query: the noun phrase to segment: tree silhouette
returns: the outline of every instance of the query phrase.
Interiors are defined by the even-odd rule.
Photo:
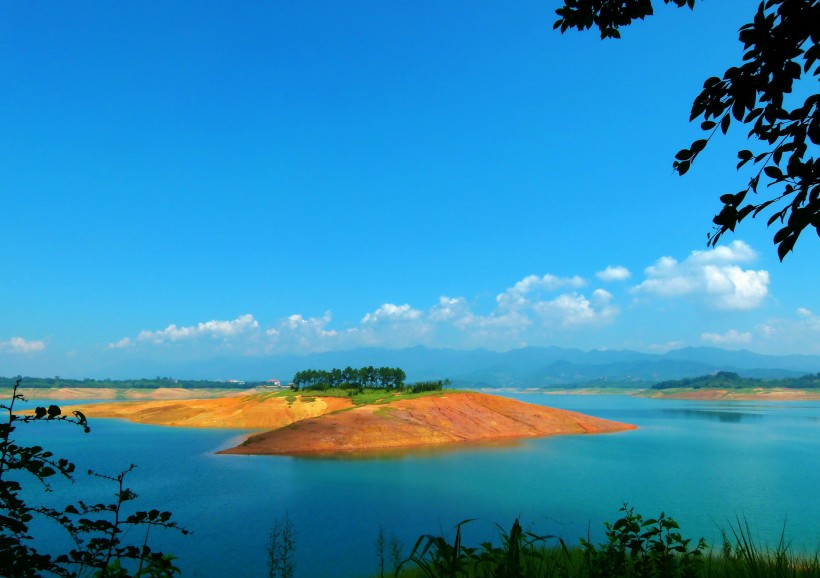
[[[690,121],[701,119],[701,129],[707,134],[676,154],[673,169],[683,176],[717,133],[727,134],[733,122],[749,126],[748,138],[758,143],[759,150],[739,150],[737,170],[751,162],[753,166],[746,186],[736,193],[726,193],[719,198],[724,207],[714,218],[714,231],[708,235],[708,244],[713,247],[726,231],[734,231],[737,224],[750,215],[754,218],[766,211],[769,226],[778,221],[780,225],[773,238],[781,262],[792,249],[804,229],[813,227],[820,237],[820,168],[816,159],[817,147],[820,143],[820,96],[816,89],[820,66],[815,66],[820,58],[820,0],[766,0],[759,4],[752,21],[740,28],[739,39],[744,48],[743,62],[726,70],[722,77],[708,77],[692,106]],[[555,11],[559,18],[553,26],[563,32],[571,28],[582,30],[597,27],[602,38],[620,38],[620,28],[653,14],[652,0],[564,0],[564,5]],[[695,0],[662,0],[667,4],[694,9]],[[805,80],[806,97],[794,93],[796,84]]]
[[[115,477],[88,471],[89,475],[111,481],[117,486],[115,502],[110,504],[88,504],[83,501],[58,509],[32,504],[30,498],[23,495],[24,484],[36,483],[47,492],[51,490],[50,481],[55,476],[74,480],[75,465],[66,459],[58,458],[40,446],[26,446],[16,442],[13,435],[18,425],[41,421],[71,423],[90,433],[85,416],[77,410],[70,416],[64,415],[59,406],[38,407],[30,414],[15,413],[15,403],[27,401],[18,391],[20,380],[16,380],[9,404],[0,403],[0,410],[6,413],[6,420],[0,424],[0,576],[11,578],[41,576],[45,574],[67,577],[93,576],[102,578],[111,577],[137,576],[171,578],[180,572],[173,564],[173,556],[153,551],[148,544],[149,531],[153,528],[173,529],[188,534],[171,519],[171,513],[154,509],[127,514],[125,505],[138,497],[135,493],[124,485],[124,478],[135,466],[131,466]],[[67,552],[57,553],[42,550],[43,544],[48,549],[48,540],[38,540],[31,530],[34,517],[47,518],[68,534],[75,546]],[[133,545],[126,538],[129,529],[145,529],[144,539]]]

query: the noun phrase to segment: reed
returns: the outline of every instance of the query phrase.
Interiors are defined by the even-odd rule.
[[[497,543],[483,543],[477,546],[468,546],[462,541],[463,528],[472,521],[466,520],[457,524],[452,542],[443,536],[425,535],[418,539],[408,558],[398,567],[395,575],[409,578],[747,578],[820,578],[820,552],[808,555],[793,552],[783,530],[778,545],[771,547],[761,545],[755,540],[745,519],[738,518],[723,534],[721,548],[710,549],[702,538],[695,541],[683,537],[677,521],[663,513],[655,518],[645,519],[625,505],[618,520],[606,524],[605,541],[593,544],[589,538],[581,540],[578,546],[568,547],[562,539],[552,536],[540,536],[523,530],[517,519],[508,532],[500,526]]]

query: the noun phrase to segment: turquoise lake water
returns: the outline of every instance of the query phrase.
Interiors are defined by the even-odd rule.
[[[820,402],[709,402],[643,399],[624,396],[515,394],[517,399],[635,424],[641,429],[616,434],[565,436],[529,440],[510,445],[412,453],[374,459],[306,459],[266,456],[217,456],[214,451],[237,443],[240,430],[200,430],[139,425],[117,420],[93,419],[91,435],[53,424],[20,426],[18,440],[29,442],[35,439],[59,456],[73,459],[81,473],[90,468],[113,475],[135,462],[139,466],[126,480],[139,495],[137,507],[168,509],[181,524],[194,531],[193,536],[154,535],[153,545],[176,555],[184,576],[207,578],[266,576],[266,541],[273,522],[287,513],[296,528],[296,576],[307,578],[372,575],[376,570],[375,541],[379,527],[402,542],[407,553],[421,533],[453,534],[454,525],[467,518],[477,519],[463,528],[463,541],[474,544],[496,536],[495,522],[508,528],[517,516],[527,530],[561,536],[571,545],[589,533],[595,540],[603,538],[603,522],[615,520],[624,501],[648,518],[664,511],[680,522],[684,535],[719,545],[720,529],[740,516],[748,521],[758,541],[776,544],[783,528],[795,549],[813,552],[820,546]],[[47,502],[62,505],[79,497],[110,501],[115,488],[79,474],[77,484],[57,483]]]

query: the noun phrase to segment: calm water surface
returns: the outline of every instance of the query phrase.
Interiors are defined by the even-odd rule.
[[[719,543],[720,529],[740,516],[747,519],[758,539],[775,545],[784,526],[794,548],[813,552],[820,544],[820,500],[815,499],[820,482],[820,402],[709,402],[645,399],[622,396],[514,394],[517,399],[635,424],[641,429],[617,434],[561,436],[495,446],[472,446],[458,451],[432,451],[356,460],[214,455],[215,450],[234,445],[245,431],[186,429],[139,425],[117,420],[93,419],[91,435],[50,424],[20,427],[18,439],[36,439],[57,455],[71,458],[79,468],[115,474],[135,462],[139,467],[127,478],[141,508],[170,509],[181,524],[194,531],[194,536],[156,535],[155,546],[177,555],[185,577],[266,576],[265,546],[272,523],[287,513],[295,526],[297,548],[296,571],[299,577],[362,576],[375,572],[375,539],[380,525],[388,537],[395,535],[408,551],[421,533],[453,533],[453,526],[465,518],[477,519],[464,528],[464,541],[475,543],[495,536],[495,522],[509,527],[517,516],[531,530],[561,536],[571,544],[584,537],[602,538],[602,521],[617,519],[619,506],[627,502],[648,518],[663,511],[679,520],[686,537],[705,537],[710,544]],[[110,501],[114,488],[80,474],[78,484],[58,484],[46,499],[57,505],[91,494]]]

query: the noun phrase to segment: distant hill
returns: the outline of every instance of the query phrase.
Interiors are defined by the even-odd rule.
[[[105,372],[105,377],[124,379],[150,375],[172,376],[179,379],[214,380],[238,379],[251,382],[276,378],[287,384],[297,371],[308,368],[329,370],[334,367],[388,366],[404,368],[408,382],[449,377],[455,385],[462,387],[516,387],[523,388],[608,387],[647,387],[662,381],[680,379],[726,371],[757,379],[778,379],[799,377],[820,371],[820,356],[796,355],[776,356],[706,347],[686,348],[659,354],[644,353],[627,350],[584,350],[555,347],[530,347],[501,352],[480,349],[460,350],[415,347],[404,349],[363,348],[354,350],[295,355],[279,355],[263,357],[221,358],[184,363],[159,363],[152,361],[133,361],[110,367]]]
[[[722,371],[715,374],[677,380],[664,381],[653,385],[651,389],[658,390],[681,389],[741,389],[764,388],[807,389],[820,389],[820,373],[814,374],[809,374],[796,378],[790,378],[771,380],[758,379],[742,377],[736,373]]]
[[[107,388],[118,389],[155,389],[174,388],[197,389],[245,389],[268,384],[259,382],[195,380],[180,380],[169,378],[141,379],[124,379],[120,380],[104,379],[73,379],[56,377],[50,378],[23,376],[0,377],[0,389],[11,389],[20,378],[22,388],[82,388],[103,389]]]

